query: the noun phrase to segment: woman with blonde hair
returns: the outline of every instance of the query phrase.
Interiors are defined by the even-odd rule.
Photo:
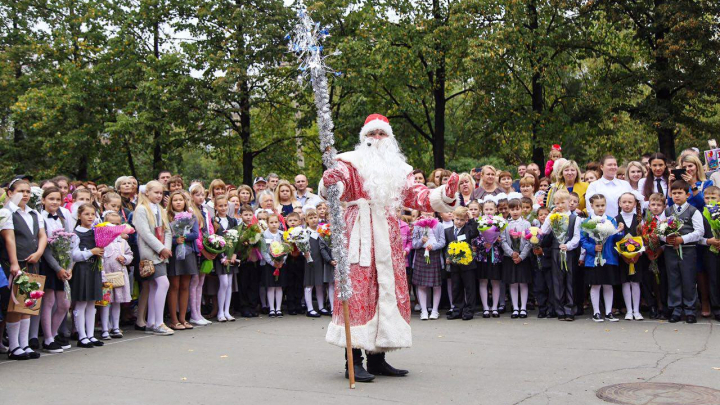
[[[275,188],[274,196],[276,207],[275,205],[276,212],[284,216],[285,217],[294,210],[294,203],[297,202],[295,188],[287,180],[281,180]]]
[[[627,164],[626,174],[626,178],[625,180],[629,182],[632,188],[637,191],[641,191],[639,187],[640,180],[644,178],[646,173],[645,166],[640,162],[636,161],[632,161]]]
[[[464,172],[459,175],[458,191],[460,199],[459,201],[461,206],[467,206],[472,200],[472,194],[474,190],[474,180],[469,173]]]
[[[549,209],[552,210],[553,206],[553,194],[558,190],[564,189],[568,191],[578,194],[579,198],[579,202],[577,210],[586,213],[586,200],[585,195],[589,184],[584,182],[581,179],[581,172],[576,162],[572,160],[568,160],[561,165],[555,165],[555,169],[558,170],[558,181],[552,185],[547,195],[546,202]]]
[[[504,193],[503,189],[499,186],[497,176],[498,171],[492,165],[486,165],[482,167],[481,174],[481,184],[472,192],[472,200],[483,200],[487,196],[492,196]]]
[[[158,335],[171,335],[175,333],[163,323],[163,315],[167,293],[169,288],[169,281],[167,275],[167,267],[168,259],[171,255],[172,235],[168,225],[166,213],[161,204],[163,197],[164,187],[159,181],[151,181],[145,185],[144,193],[139,194],[138,204],[134,212],[133,221],[136,231],[141,262],[150,260],[155,270],[148,280],[143,281],[143,286],[149,290],[146,332]]]
[[[134,210],[136,205],[133,201],[134,195],[134,184],[130,176],[122,176],[117,178],[114,185],[115,189],[122,199],[122,207],[132,211]]]

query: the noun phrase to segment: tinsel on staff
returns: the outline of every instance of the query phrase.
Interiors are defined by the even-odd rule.
[[[334,147],[334,138],[327,79],[327,73],[335,73],[328,67],[322,54],[323,48],[320,44],[321,40],[330,35],[329,31],[313,21],[304,9],[298,11],[298,21],[293,32],[286,37],[289,42],[289,50],[296,54],[300,62],[300,74],[298,78],[301,82],[305,77],[309,77],[314,93],[317,112],[317,122],[321,147],[324,152],[322,157],[324,165],[330,169],[336,166],[336,151]],[[355,383],[350,326],[350,321],[348,301],[352,295],[352,287],[349,275],[349,264],[347,252],[347,242],[343,212],[340,202],[340,195],[341,191],[337,185],[332,185],[327,188],[327,202],[331,216],[331,242],[333,257],[337,262],[335,273],[335,278],[337,282],[337,294],[342,303],[345,325],[347,360],[350,388],[354,389]]]
[[[328,67],[322,54],[323,47],[319,44],[325,37],[329,36],[329,31],[313,21],[305,10],[299,10],[298,15],[298,21],[292,33],[285,37],[289,42],[289,50],[296,54],[300,62],[298,79],[302,80],[309,77],[315,96],[315,102],[318,113],[317,120],[321,148],[324,152],[322,157],[324,165],[328,168],[333,168],[336,164],[336,153],[333,130],[334,126],[331,115],[327,77],[327,73],[340,75]],[[347,245],[343,212],[340,202],[340,189],[334,185],[327,188],[327,201],[331,215],[331,232],[333,257],[337,262],[335,277],[338,283],[337,297],[342,301],[348,301],[352,294],[352,288],[349,276],[349,263],[346,249]],[[338,55],[340,51],[336,51],[332,55]]]

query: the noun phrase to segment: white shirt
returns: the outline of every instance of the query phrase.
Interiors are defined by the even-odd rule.
[[[76,237],[72,239],[72,248],[71,257],[74,262],[88,261],[93,255],[92,251],[86,249],[80,250],[79,246],[80,242],[79,238]],[[78,225],[75,229],[80,232],[87,232],[90,230],[82,226]]]
[[[223,228],[227,230],[229,222],[227,217],[218,217],[218,221],[219,223]]]
[[[22,210],[15,204],[11,201],[7,201],[6,208],[13,214],[18,211],[21,216],[26,223],[31,233],[34,234],[34,229],[33,217],[29,214],[33,212],[37,215],[38,225],[38,229],[42,229],[45,227],[43,217],[38,212],[32,209],[26,205],[24,210]],[[14,230],[14,224],[12,218],[10,218],[2,225],[2,230]]]
[[[601,177],[600,179],[590,184],[585,195],[587,211],[590,216],[595,215],[590,204],[590,199],[593,195],[600,194],[604,196],[606,201],[606,216],[615,217],[618,215],[618,199],[623,193],[632,191],[630,184],[626,181],[615,178],[611,180]]]
[[[574,250],[578,247],[580,240],[580,236],[582,219],[576,216],[573,237],[566,243],[568,251]],[[546,219],[541,228],[541,233],[547,235],[552,233],[552,228],[550,222],[550,214]],[[565,212],[560,214],[571,215],[570,211]]]
[[[663,189],[663,190],[662,194],[666,196],[667,196],[669,191],[667,182],[666,182],[664,178],[660,177],[660,182]],[[645,183],[646,183],[647,178],[643,178],[639,180],[638,185],[638,189],[642,194],[643,192]],[[655,179],[653,175],[652,183],[653,181],[653,193],[658,193],[656,178]]]
[[[624,221],[628,228],[629,227],[630,227],[632,223],[635,214],[631,212],[629,213],[622,212],[620,213]],[[628,230],[626,227],[626,233]]]
[[[302,196],[296,192],[296,199],[301,203],[303,208],[312,208],[316,207],[319,203],[323,201],[323,199],[317,195],[306,191]]]
[[[62,222],[60,218],[56,219],[48,218],[49,213],[43,210],[41,214],[43,219],[47,235],[49,238],[53,232],[59,229],[67,231]],[[65,217],[66,224],[68,224],[68,219],[69,218]],[[58,215],[60,212],[58,210]]]

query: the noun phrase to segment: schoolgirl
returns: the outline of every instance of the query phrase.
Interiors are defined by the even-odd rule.
[[[480,235],[472,241],[473,250],[476,252],[476,259],[478,262],[478,276],[480,287],[480,296],[483,309],[483,318],[499,318],[498,305],[500,299],[501,291],[500,285],[503,277],[501,252],[502,250],[500,237],[492,244],[487,242],[481,232]],[[488,197],[482,204],[482,211],[484,216],[492,216],[498,214],[497,205],[493,197]],[[491,283],[492,293],[492,307],[488,303],[488,283]]]
[[[263,266],[263,283],[267,292],[267,300],[270,317],[278,317],[282,318],[283,314],[281,309],[283,292],[283,288],[286,284],[286,280],[287,276],[284,267],[286,257],[281,260],[275,260],[270,254],[269,250],[272,242],[277,241],[282,242],[282,232],[279,231],[280,222],[277,214],[272,214],[268,216],[268,228],[263,234],[266,243],[263,252],[263,258],[260,265]],[[277,269],[278,275],[274,275]]]
[[[201,183],[195,183],[190,188],[191,202],[190,206],[197,220],[199,232],[197,244],[200,253],[197,257],[197,266],[200,270],[202,262],[215,259],[216,255],[205,250],[202,242],[205,236],[214,234],[214,229],[209,212],[204,205],[205,199],[205,190]],[[190,323],[196,326],[203,326],[212,324],[212,322],[204,318],[201,311],[203,286],[207,275],[199,271],[196,275],[191,276],[189,292],[189,304],[191,312],[191,316]]]
[[[193,214],[191,226],[186,235],[173,235],[172,248],[175,253],[180,249],[184,249],[184,257],[179,258],[174,255],[169,258],[168,273],[170,284],[168,295],[168,306],[171,322],[170,329],[177,330],[193,329],[192,325],[186,321],[186,316],[189,299],[189,290],[191,278],[198,274],[197,257],[199,250],[196,243],[199,233],[198,222]],[[189,197],[184,190],[171,191],[168,207],[168,223],[172,224],[177,214],[191,211]]]
[[[105,340],[122,338],[123,334],[120,328],[120,317],[122,304],[130,302],[131,298],[132,287],[130,283],[128,272],[126,266],[132,262],[133,258],[132,252],[129,245],[126,240],[128,236],[124,234],[119,236],[104,249],[102,274],[104,279],[106,274],[115,273],[121,273],[124,281],[123,286],[112,288],[111,295],[110,305],[101,308],[101,316],[102,332],[101,339]],[[122,218],[117,212],[111,211],[105,211],[103,219],[116,226],[122,224]]]
[[[417,286],[418,299],[421,309],[420,320],[438,319],[442,287],[442,272],[444,271],[443,250],[445,246],[445,238],[444,227],[434,219],[434,212],[423,212],[420,220],[415,223],[412,235],[412,247],[414,251],[413,270],[413,285]],[[433,306],[429,314],[427,305],[430,288],[432,288]],[[430,225],[432,221],[428,220],[435,220],[434,226],[419,226],[424,220],[426,225]]]
[[[626,313],[625,320],[644,320],[640,312],[641,284],[644,279],[647,268],[647,263],[645,255],[641,255],[639,259],[634,265],[635,274],[629,275],[629,265],[624,260],[620,260],[619,266],[621,274],[622,287],[622,291],[626,309]],[[635,236],[639,236],[638,227],[642,223],[641,196],[638,192],[626,192],[619,197],[618,204],[620,208],[620,212],[616,218],[618,225],[622,224],[625,230],[625,235]]]
[[[532,281],[532,269],[529,258],[532,246],[524,237],[525,231],[530,228],[530,223],[522,217],[522,206],[520,198],[511,198],[508,204],[510,219],[506,228],[501,235],[501,240],[504,256],[502,260],[503,272],[503,282],[509,286],[513,309],[511,318],[527,318],[527,312],[526,308],[529,290],[528,286]],[[518,292],[520,297],[520,301],[518,304]]]
[[[214,269],[217,275],[219,283],[217,294],[218,307],[217,320],[220,322],[235,321],[234,317],[230,315],[229,311],[230,307],[234,275],[237,274],[238,267],[236,263],[236,255],[227,256],[224,253],[217,256],[214,260]],[[216,214],[213,224],[218,235],[223,236],[229,230],[237,227],[237,220],[228,215],[228,200],[226,195],[219,195],[215,197],[215,210]]]

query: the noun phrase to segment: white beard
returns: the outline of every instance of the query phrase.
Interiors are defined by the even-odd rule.
[[[355,147],[355,151],[360,155],[359,163],[356,168],[363,180],[363,188],[368,194],[372,201],[392,210],[400,206],[403,193],[407,183],[406,158],[402,153],[397,142],[394,138],[389,137],[381,140],[370,138],[364,139]]]

